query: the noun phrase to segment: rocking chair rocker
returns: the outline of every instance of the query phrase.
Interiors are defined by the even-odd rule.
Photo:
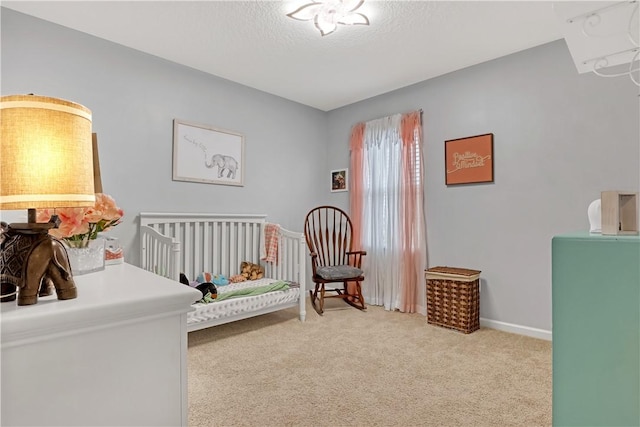
[[[338,208],[330,206],[320,206],[310,211],[305,218],[304,232],[312,263],[313,280],[316,289],[310,291],[312,307],[322,316],[324,309],[324,298],[342,298],[347,304],[364,311],[366,307],[361,288],[361,282],[364,278],[362,268],[362,257],[366,255],[366,251],[352,251],[352,242],[353,234],[351,220],[345,212]],[[342,283],[342,287],[326,288],[325,284]]]

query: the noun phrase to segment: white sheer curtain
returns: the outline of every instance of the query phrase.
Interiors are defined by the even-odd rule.
[[[358,200],[352,204],[362,246],[367,252],[364,270],[363,294],[367,304],[379,305],[388,310],[397,310],[411,312],[426,310],[424,287],[423,271],[426,264],[426,245],[423,206],[423,185],[420,112],[407,115],[398,114],[360,124],[358,131],[360,136],[352,137],[352,167],[357,175],[352,178],[356,182],[351,197]]]
[[[367,279],[363,294],[367,303],[382,306],[388,310],[398,308],[400,300],[399,286],[400,280],[400,253],[392,248],[397,248],[400,231],[398,218],[399,206],[399,185],[401,178],[399,166],[401,142],[398,131],[400,114],[368,122],[365,127],[364,138],[363,188],[364,189],[362,243],[367,251]]]

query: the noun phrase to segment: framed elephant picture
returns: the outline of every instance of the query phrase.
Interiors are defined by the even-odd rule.
[[[174,119],[173,132],[173,180],[225,185],[244,186],[244,136],[236,132],[195,123]]]

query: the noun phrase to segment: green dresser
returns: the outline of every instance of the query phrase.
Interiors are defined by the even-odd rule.
[[[586,232],[556,236],[552,240],[553,410],[553,426],[640,426],[640,238],[636,236],[609,236],[593,235]]]

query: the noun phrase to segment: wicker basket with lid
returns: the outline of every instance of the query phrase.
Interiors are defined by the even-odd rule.
[[[479,330],[479,276],[482,271],[469,269],[443,266],[439,266],[425,270],[426,282],[427,308],[427,323],[457,330],[467,334]]]

